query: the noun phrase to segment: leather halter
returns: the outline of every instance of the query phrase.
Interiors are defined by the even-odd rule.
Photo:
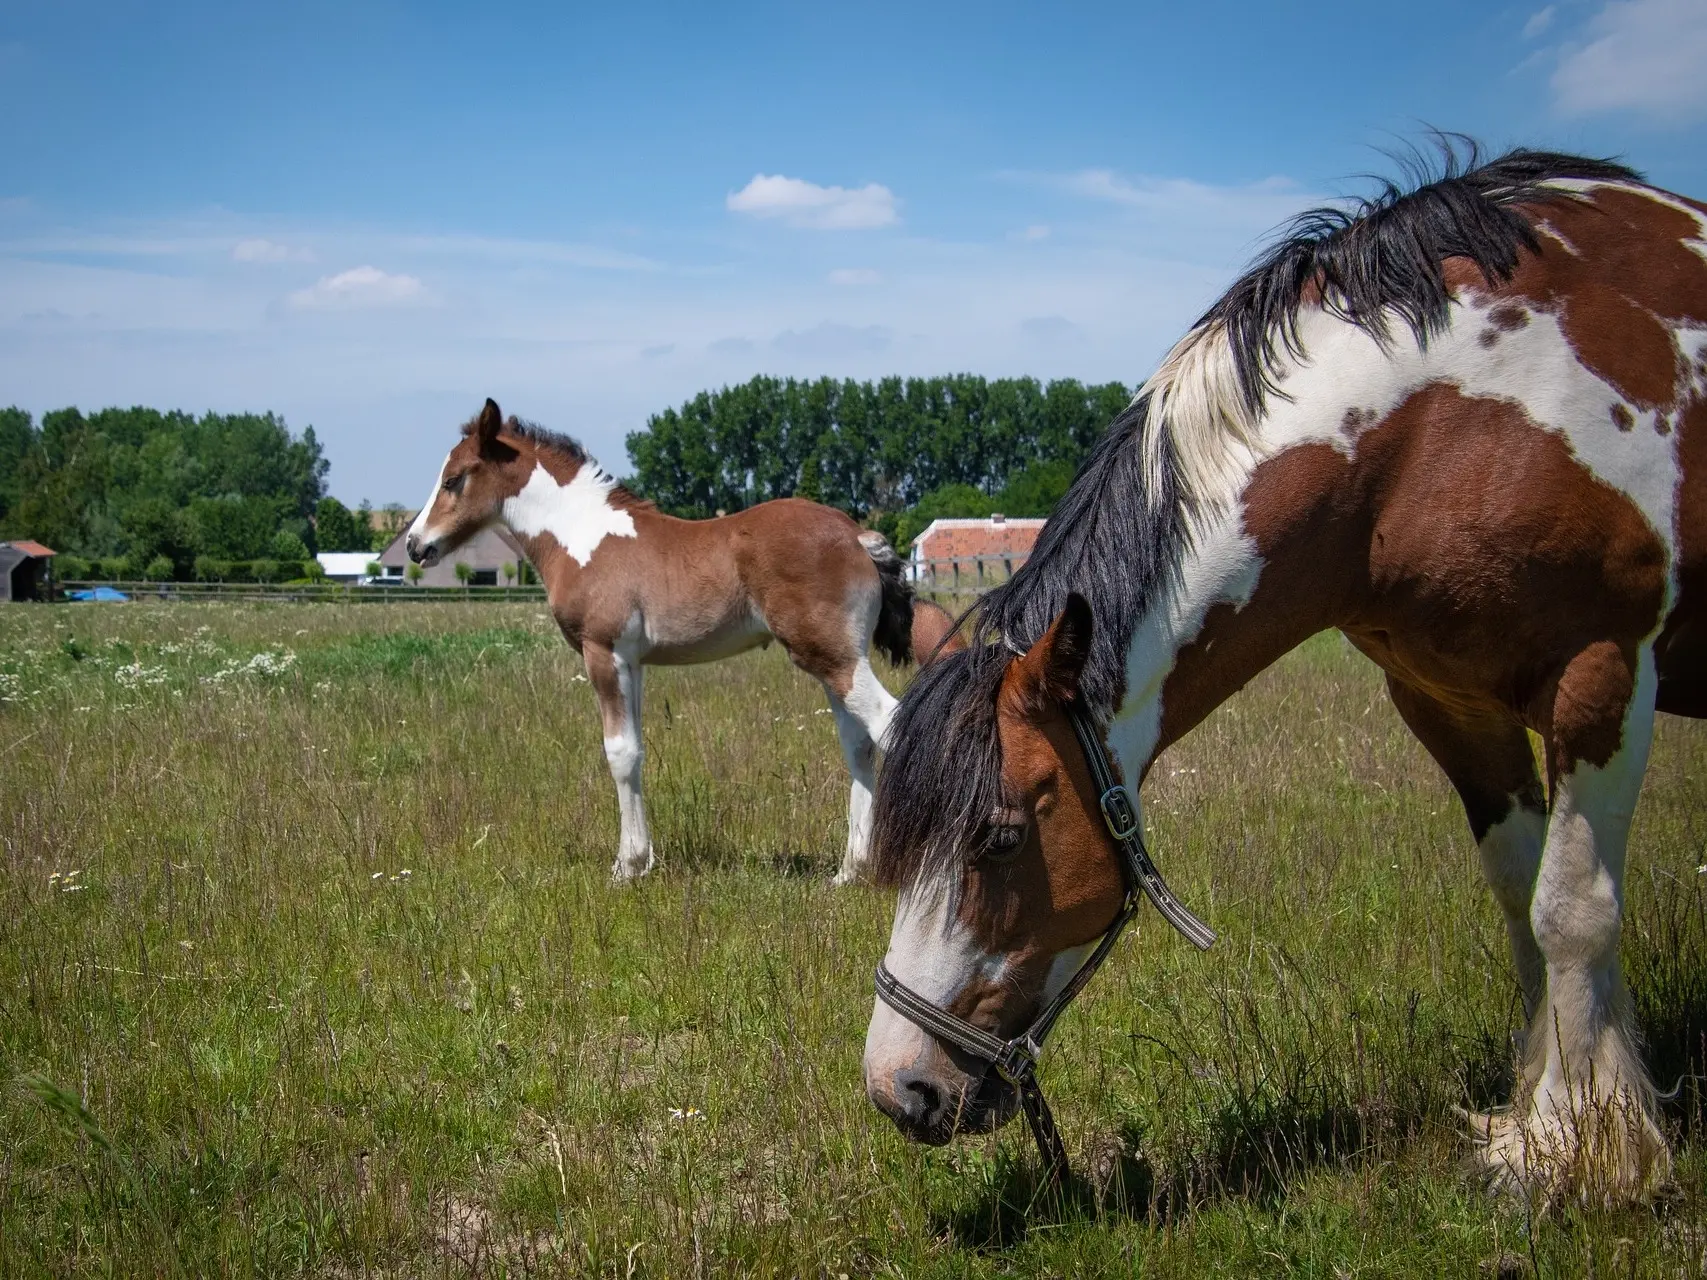
[[[1136,805],[1118,778],[1092,717],[1075,701],[1064,707],[1078,739],[1099,798],[1099,809],[1119,852],[1125,890],[1122,905],[1090,956],[1020,1034],[1006,1040],[961,1018],[907,987],[881,961],[876,972],[876,993],[885,1004],[927,1032],[990,1064],[998,1076],[1015,1088],[1051,1181],[1060,1181],[1069,1169],[1065,1149],[1035,1074],[1041,1046],[1056,1020],[1112,953],[1124,929],[1146,896],[1170,924],[1201,950],[1211,946],[1217,936],[1173,895],[1144,846]]]

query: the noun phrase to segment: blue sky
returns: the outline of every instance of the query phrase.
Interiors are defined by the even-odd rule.
[[[1494,147],[1520,143],[1623,156],[1665,186],[1707,196],[1707,0],[1369,4],[678,6],[301,3],[285,6],[10,1],[0,12],[0,404],[273,409],[321,433],[340,497],[415,503],[429,486],[456,425],[490,394],[510,410],[579,436],[616,471],[627,468],[621,440],[655,410],[756,372],[864,377],[961,371],[1137,381],[1288,213],[1360,189],[1355,174],[1391,168],[1379,149],[1419,136],[1424,123],[1470,132]]]

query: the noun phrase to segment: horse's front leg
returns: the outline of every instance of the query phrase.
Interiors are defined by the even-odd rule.
[[[1651,651],[1602,642],[1589,646],[1568,665],[1559,682],[1546,744],[1553,791],[1546,841],[1530,913],[1534,935],[1546,964],[1545,993],[1528,1031],[1521,1083],[1528,1086],[1528,1097],[1516,1097],[1510,1114],[1487,1119],[1482,1159],[1497,1179],[1592,1203],[1615,1203],[1645,1195],[1669,1175],[1669,1150],[1654,1121],[1655,1093],[1640,1057],[1630,1001],[1618,960],[1627,836],[1645,769],[1651,739],[1657,681]]]
[[[599,704],[603,727],[603,748],[617,792],[621,830],[618,854],[612,868],[613,880],[624,881],[646,874],[656,863],[642,796],[643,741],[641,732],[642,690],[642,667],[638,659],[590,643],[583,646],[583,655]]]

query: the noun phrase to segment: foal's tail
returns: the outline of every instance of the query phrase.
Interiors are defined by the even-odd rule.
[[[858,536],[861,545],[872,560],[879,574],[881,593],[880,610],[873,638],[876,647],[898,665],[913,661],[912,625],[914,604],[912,586],[905,578],[905,564],[881,533],[867,529]]]

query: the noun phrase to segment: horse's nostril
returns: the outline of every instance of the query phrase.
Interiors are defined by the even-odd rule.
[[[934,1129],[940,1123],[943,1106],[943,1091],[936,1083],[919,1073],[907,1069],[896,1074],[896,1099],[907,1125],[916,1130]]]

